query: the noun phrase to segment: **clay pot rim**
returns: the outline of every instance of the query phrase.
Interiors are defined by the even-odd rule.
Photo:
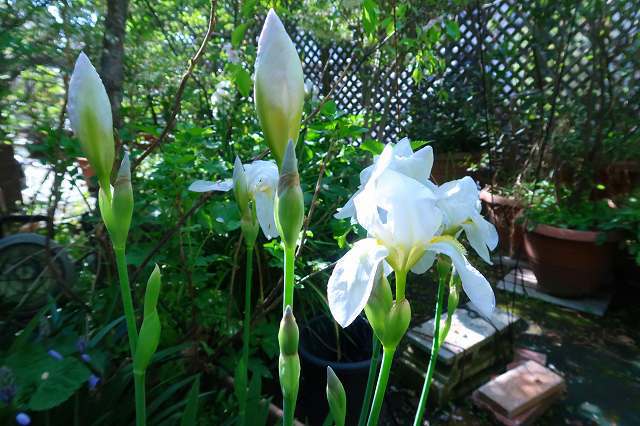
[[[496,205],[504,205],[517,208],[524,208],[523,204],[517,199],[514,197],[507,197],[493,193],[491,192],[492,186],[487,186],[480,191],[480,199],[485,202],[489,204]]]
[[[527,230],[526,233],[533,232],[545,236],[558,239],[580,242],[586,242],[595,243],[599,239],[601,235],[605,235],[605,242],[615,242],[621,240],[622,236],[619,232],[585,231],[563,228],[545,224],[538,224],[532,231]]]

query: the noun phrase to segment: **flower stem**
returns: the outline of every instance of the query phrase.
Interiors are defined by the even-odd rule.
[[[117,269],[119,277],[119,281],[124,312],[126,320],[129,344],[132,358],[136,352],[138,334],[130,287],[126,262],[125,249],[114,247]]]
[[[293,308],[294,278],[295,250],[295,244],[292,248],[286,245],[284,247],[285,254],[284,263],[284,284],[283,307],[283,314],[285,311],[287,306],[291,306],[292,310]],[[294,396],[284,397],[283,404],[283,422],[284,426],[293,426],[295,411],[297,391]]]
[[[146,426],[146,417],[145,394],[145,372],[140,373],[134,372],[135,397],[136,411],[136,426]]]
[[[434,326],[434,331],[432,341],[432,348],[429,362],[416,414],[413,425],[417,426],[421,425],[424,415],[429,391],[439,351],[444,338],[440,339],[440,323],[445,284],[446,279],[446,275],[441,274],[439,278],[438,292],[435,309]],[[453,313],[452,312],[448,314],[449,318]]]
[[[283,426],[293,426],[294,422],[294,417],[296,401],[289,398],[284,398],[283,403]]]
[[[366,389],[362,404],[361,410],[358,423],[358,426],[365,426],[367,420],[368,408],[370,405],[373,392],[373,386],[378,369],[378,365],[380,357],[381,342],[373,332],[372,335],[373,342],[372,345],[373,348]]]
[[[125,251],[124,247],[120,248],[114,247],[115,254],[121,292],[121,296],[126,320],[128,338],[132,359],[135,355],[137,346],[138,334],[128,274]],[[145,392],[145,383],[144,373],[134,373],[134,387],[136,407],[136,422],[137,426],[144,426],[146,421]]]
[[[367,426],[376,426],[378,422],[383,400],[387,385],[391,367],[395,351],[396,348],[388,348],[384,347],[383,352],[382,363],[377,383],[373,402],[367,424]]]
[[[243,378],[242,384],[247,385],[248,383],[248,369],[250,334],[251,304],[252,274],[253,276],[253,244],[247,245],[246,256],[245,292],[244,318],[243,325],[243,347],[242,358],[243,372],[242,370]],[[246,424],[246,407],[247,393],[245,388],[242,393],[242,399],[240,402],[240,416],[242,425]]]
[[[285,245],[284,252],[285,250],[284,267],[284,285],[283,308],[283,312],[289,304],[293,308],[294,279],[295,247],[289,247]]]
[[[396,303],[400,302],[405,299],[405,291],[406,285],[407,271],[400,270],[395,272],[395,276],[396,280],[395,284],[396,298]]]

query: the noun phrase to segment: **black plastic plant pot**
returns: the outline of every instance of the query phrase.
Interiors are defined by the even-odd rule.
[[[372,331],[367,321],[359,316],[348,328],[342,329],[330,316],[322,315],[314,318],[301,326],[299,349],[301,364],[300,388],[297,417],[313,426],[322,424],[329,412],[326,396],[326,370],[329,365],[343,383],[347,397],[347,415],[346,424],[353,425],[357,423],[365,393],[372,352]]]

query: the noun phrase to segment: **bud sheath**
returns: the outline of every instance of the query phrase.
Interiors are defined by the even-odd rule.
[[[302,228],[304,215],[304,203],[302,190],[300,184],[294,145],[289,141],[281,169],[276,193],[275,208],[275,213],[276,225],[284,243],[285,247],[294,248],[297,242],[299,234]]]
[[[327,395],[327,399],[330,409],[330,411],[336,426],[344,426],[345,424],[347,403],[345,390],[341,382],[331,367],[327,365],[327,387],[326,391]]]

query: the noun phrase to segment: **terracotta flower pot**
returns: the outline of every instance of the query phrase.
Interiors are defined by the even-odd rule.
[[[512,197],[505,197],[491,192],[491,188],[487,187],[480,192],[480,198],[483,204],[484,209],[488,218],[496,227],[499,237],[499,243],[498,247],[499,251],[511,257],[523,256],[523,239],[524,231],[523,224],[518,220],[523,211],[523,205],[516,199]]]
[[[525,232],[524,239],[524,247],[533,271],[542,290],[550,294],[563,297],[575,298],[591,295],[610,282],[612,278],[612,268],[616,246],[615,242],[619,240],[619,235],[610,232],[603,236],[598,232],[570,230],[547,225],[538,225],[534,230]],[[604,242],[600,243],[600,238],[604,238]]]

